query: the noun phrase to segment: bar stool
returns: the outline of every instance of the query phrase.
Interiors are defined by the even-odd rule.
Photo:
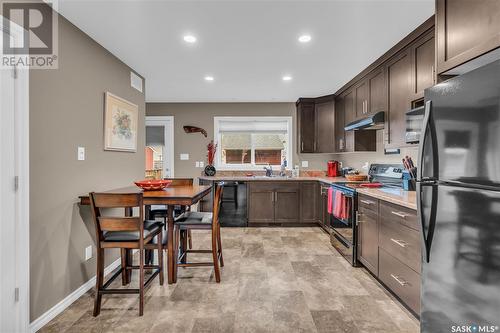
[[[212,245],[210,250],[196,250],[183,248],[176,265],[180,267],[188,267],[213,266],[215,274],[216,282],[220,283],[220,267],[224,266],[222,251],[221,236],[220,232],[219,215],[224,184],[222,183],[215,183],[215,195],[213,205],[213,213],[205,212],[185,212],[175,220],[175,239],[174,248],[179,248],[179,240],[192,230],[211,230],[211,235]],[[212,262],[186,262],[187,253],[212,253]]]
[[[153,249],[147,246],[155,236],[163,240],[163,223],[153,221],[144,221],[143,202],[143,193],[128,193],[116,194],[91,192],[89,196],[93,218],[96,230],[97,252],[96,289],[93,316],[99,316],[103,294],[139,294],[139,315],[143,316],[144,300],[144,291],[158,274],[161,286],[164,282],[163,269],[163,250],[161,242],[155,247],[158,251],[158,265],[146,265],[144,257],[146,248]],[[122,248],[122,267],[108,281],[104,283],[104,250],[110,248]],[[139,289],[111,289],[107,287],[124,271],[128,273],[133,269],[139,269]],[[123,208],[130,213],[136,206],[139,210],[139,216],[128,216],[120,217],[103,215],[101,209],[114,208]],[[140,258],[138,267],[124,260],[123,251],[138,248]],[[144,269],[154,269],[152,275],[145,282]]]

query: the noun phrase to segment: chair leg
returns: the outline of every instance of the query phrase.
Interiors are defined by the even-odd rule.
[[[188,243],[189,249],[192,249],[193,245],[192,247],[192,237],[191,230],[189,230],[187,231],[188,235]]]
[[[177,283],[177,277],[178,259],[178,255],[180,232],[180,228],[176,226],[174,226],[174,238],[173,257],[173,283]]]
[[[122,274],[121,272],[122,278],[122,285],[125,286],[128,284],[127,277],[127,272],[126,268],[127,264],[127,254],[126,249],[122,248],[120,252],[121,252],[121,262]]]
[[[163,262],[164,264],[163,255],[163,249],[162,238],[163,240],[162,230],[160,230],[160,232],[158,235],[158,264],[160,269],[159,278],[160,285],[163,285],[164,283],[164,267]]]
[[[187,254],[186,252],[188,244],[187,233],[188,235],[189,230],[181,230],[180,233],[180,240],[181,254],[183,254],[183,256],[181,262],[184,263],[187,261]]]
[[[143,316],[144,300],[144,262],[145,258],[144,254],[145,254],[143,249],[140,249],[139,258],[139,316]]]
[[[220,266],[223,267],[224,267],[224,262],[222,252],[221,235],[220,229],[220,225],[218,225],[217,228],[217,234],[218,252],[220,260]]]
[[[104,274],[104,249],[100,248],[97,251],[97,261],[96,284],[96,291],[94,307],[93,316],[95,317],[99,315],[101,307],[102,295],[101,291],[103,286]]]
[[[217,232],[216,230],[212,230],[212,251],[213,259],[214,271],[217,284],[218,283],[220,283],[220,272],[218,256],[217,243]]]

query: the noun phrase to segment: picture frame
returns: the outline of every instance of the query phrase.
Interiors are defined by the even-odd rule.
[[[133,152],[137,152],[138,109],[139,106],[126,100],[109,92],[105,92],[104,115],[104,150],[112,151]]]

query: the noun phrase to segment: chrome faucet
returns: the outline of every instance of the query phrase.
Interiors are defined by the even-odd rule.
[[[268,162],[268,165],[264,167],[264,169],[266,172],[266,177],[272,177],[273,175],[273,171],[272,167]]]

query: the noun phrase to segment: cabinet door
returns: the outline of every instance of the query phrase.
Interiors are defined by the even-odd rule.
[[[274,222],[274,201],[275,199],[274,190],[267,186],[263,186],[257,183],[251,183],[249,187],[248,208],[248,217],[249,223],[270,223]],[[266,185],[268,184],[261,184]]]
[[[355,108],[356,118],[362,118],[366,116],[368,107],[367,106],[367,98],[368,94],[367,81],[365,80],[361,82],[355,87]]]
[[[335,125],[335,152],[344,152],[346,148],[345,141],[345,129],[344,131],[345,123],[345,119],[344,100],[342,96],[338,96],[335,100],[335,120],[334,118]]]
[[[365,207],[361,204],[362,196],[359,196],[358,201],[358,215],[357,219],[358,233],[358,240],[357,249],[358,253],[357,257],[360,262],[375,275],[378,275],[378,213],[367,207]],[[369,200],[373,203],[373,198]]]
[[[317,209],[318,204],[317,200],[318,192],[318,186],[317,182],[305,182],[300,184],[300,200],[301,222],[308,223],[316,223],[318,219],[317,215],[318,207]]]
[[[301,102],[297,105],[298,119],[298,123],[300,136],[299,145],[299,151],[302,153],[313,153],[315,149],[315,134],[316,130],[315,121],[315,106],[314,102]]]
[[[386,111],[387,107],[387,91],[384,74],[385,74],[383,68],[379,67],[369,74],[367,81],[368,83],[368,97],[367,114],[373,114],[382,111]]]
[[[500,46],[500,1],[496,0],[436,0],[437,58],[438,73],[446,72],[452,68],[464,63]]]
[[[323,226],[325,230],[330,231],[330,215],[328,212],[328,194],[327,196],[328,187],[323,187],[321,193],[321,210],[320,221]]]
[[[354,90],[349,90],[343,94],[344,108],[345,124],[348,124],[354,121],[356,117],[354,94]],[[349,131],[345,133],[345,151],[350,152],[354,151],[354,131]]]
[[[434,30],[432,30],[414,43],[412,50],[412,54],[414,66],[413,67],[414,73],[412,73],[412,93],[413,95],[412,100],[423,98],[423,94],[425,89],[433,86],[435,81],[435,72],[434,67],[435,61]]]
[[[410,99],[411,60],[408,50],[404,50],[389,61],[387,65],[387,77],[389,101],[388,108],[388,132],[384,140],[386,146],[393,147],[400,147],[405,145],[406,117],[406,113],[410,107]]]
[[[317,130],[316,134],[315,153],[331,153],[335,152],[335,143],[334,102],[332,101],[316,104],[316,124]]]
[[[299,193],[299,189],[297,184],[283,184],[276,187],[275,193],[274,214],[274,221],[278,223],[291,223],[300,222],[300,208],[299,204],[300,198]]]

